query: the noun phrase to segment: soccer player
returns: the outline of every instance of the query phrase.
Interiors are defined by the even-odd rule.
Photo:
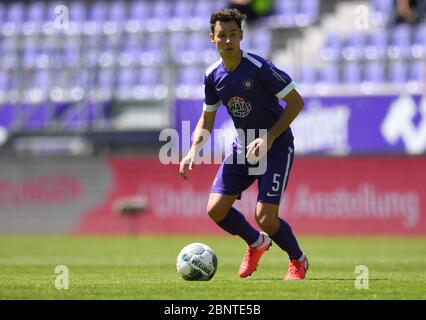
[[[246,17],[236,9],[221,9],[211,15],[211,30],[210,37],[222,58],[209,68],[205,74],[205,95],[202,114],[198,122],[190,150],[180,162],[180,174],[184,179],[188,179],[188,169],[192,170],[197,153],[206,140],[203,131],[211,132],[214,125],[217,108],[223,103],[232,119],[237,130],[245,132],[263,129],[266,134],[257,136],[250,141],[242,140],[240,134],[233,144],[232,153],[226,157],[218,171],[212,187],[207,206],[207,212],[217,225],[230,234],[239,236],[249,245],[239,268],[239,276],[245,278],[255,271],[261,257],[274,241],[289,257],[289,264],[285,280],[304,280],[308,266],[308,260],[300,248],[289,224],[278,216],[279,205],[289,177],[294,155],[293,136],[289,126],[303,108],[304,102],[290,77],[269,61],[240,49],[240,43],[243,38],[242,23]],[[243,214],[233,207],[233,202],[257,179],[259,191],[255,211],[256,222],[262,230],[261,233],[248,223]],[[266,171],[262,174],[250,174],[250,170],[256,166],[256,158],[259,164],[266,157]],[[237,161],[242,151],[246,161]],[[283,109],[279,102],[280,98],[287,104]]]

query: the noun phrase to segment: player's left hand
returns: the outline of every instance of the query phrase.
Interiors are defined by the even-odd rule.
[[[272,144],[272,139],[267,139],[267,135],[256,139],[249,144],[247,146],[247,150],[246,157],[247,161],[251,164],[256,164],[267,152],[270,148]]]

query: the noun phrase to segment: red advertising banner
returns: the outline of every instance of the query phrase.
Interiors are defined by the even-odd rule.
[[[288,186],[280,207],[280,216],[290,223],[296,234],[377,234],[426,235],[426,157],[302,157],[295,159]],[[111,189],[101,204],[82,215],[76,233],[124,233],[129,231],[129,223],[135,223],[134,227],[141,233],[216,233],[220,234],[224,232],[207,216],[206,209],[208,196],[218,165],[197,165],[190,173],[188,182],[178,175],[178,165],[163,165],[157,159],[125,158],[111,158],[109,162],[112,177]],[[114,210],[114,203],[122,197],[140,196],[147,197],[148,209],[136,220],[132,222]],[[250,222],[254,223],[254,211],[257,194],[257,184],[253,184],[234,205],[245,214]]]

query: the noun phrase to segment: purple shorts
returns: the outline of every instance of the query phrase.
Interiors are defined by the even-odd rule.
[[[292,143],[284,148],[272,148],[268,151],[266,171],[261,175],[249,175],[249,168],[254,166],[247,163],[238,165],[235,152],[227,157],[223,162],[217,173],[210,192],[228,195],[239,195],[251,185],[256,179],[258,182],[258,189],[259,191],[257,201],[275,204],[279,205],[283,194],[286,188],[294,157],[294,147]],[[229,163],[229,157],[234,157],[232,163]]]

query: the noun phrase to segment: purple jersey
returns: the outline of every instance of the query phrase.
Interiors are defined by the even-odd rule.
[[[240,64],[234,71],[230,72],[226,70],[222,60],[219,60],[206,71],[205,80],[205,96],[203,108],[204,111],[214,111],[223,103],[233,120],[236,129],[241,129],[246,133],[248,129],[264,129],[269,130],[277,121],[284,110],[278,101],[296,87],[289,75],[276,67],[273,63],[258,56],[242,50],[242,59]],[[273,146],[288,144],[293,141],[293,136],[290,128],[288,128],[275,140]],[[242,144],[237,141],[238,146]]]

